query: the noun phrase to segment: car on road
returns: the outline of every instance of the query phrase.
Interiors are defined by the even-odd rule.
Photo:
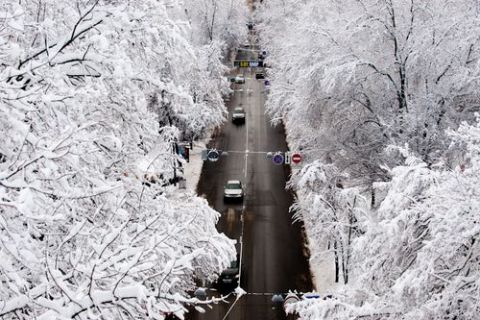
[[[228,180],[225,185],[224,190],[224,200],[243,200],[244,194],[242,184],[240,180]]]
[[[265,79],[265,74],[262,72],[258,72],[255,74],[255,78],[258,79]]]
[[[221,286],[234,286],[238,285],[239,273],[239,259],[232,261],[229,267],[222,272],[218,279],[218,284]]]
[[[232,122],[235,123],[245,123],[246,113],[245,115],[245,110],[241,107],[237,107],[233,110],[232,115]]]
[[[237,84],[244,84],[245,82],[245,77],[243,75],[239,74],[234,78],[234,82]]]

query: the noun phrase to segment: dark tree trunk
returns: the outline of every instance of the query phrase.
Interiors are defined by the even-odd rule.
[[[338,241],[334,240],[334,247],[335,265],[335,283],[338,283],[339,281],[339,257],[337,247],[337,242]]]

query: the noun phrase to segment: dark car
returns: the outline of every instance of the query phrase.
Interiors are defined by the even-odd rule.
[[[232,115],[232,122],[235,123],[245,123],[246,114],[245,113],[244,109],[240,107],[237,107],[233,110]]]
[[[265,74],[261,72],[257,72],[255,75],[255,78],[258,79],[265,79]]]
[[[228,286],[236,286],[238,285],[239,275],[239,261],[237,257],[237,260],[232,261],[229,267],[222,272],[218,279],[218,281],[219,285]]]

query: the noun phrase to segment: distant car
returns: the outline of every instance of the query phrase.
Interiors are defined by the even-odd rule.
[[[243,200],[244,193],[241,181],[237,180],[228,180],[224,188],[224,199],[227,200]]]
[[[234,79],[234,82],[238,84],[244,84],[245,82],[245,77],[242,75],[241,74],[237,75]]]
[[[239,273],[239,263],[238,259],[233,261],[232,261],[229,267],[223,271],[219,277],[218,282],[221,285],[227,285],[234,286],[238,285]]]
[[[237,107],[233,110],[232,115],[232,122],[235,123],[245,123],[246,114],[245,113],[244,109],[240,107]]]
[[[258,79],[265,79],[265,74],[261,72],[257,72],[255,75],[255,78]]]

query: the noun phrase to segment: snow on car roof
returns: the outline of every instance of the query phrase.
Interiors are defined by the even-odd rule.
[[[227,184],[238,184],[241,182],[238,180],[229,180],[228,179]]]

